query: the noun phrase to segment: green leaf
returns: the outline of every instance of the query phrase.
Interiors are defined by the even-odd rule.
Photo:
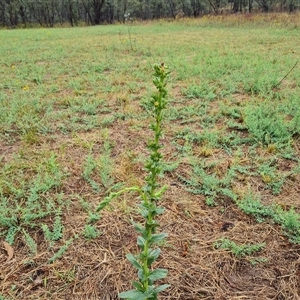
[[[143,288],[144,289],[142,284],[138,282],[134,281],[133,280],[132,284],[136,289],[143,292]]]
[[[123,292],[118,295],[121,298],[125,298],[129,300],[145,300],[149,297],[143,293],[143,292],[135,290],[128,290],[130,291]]]
[[[138,277],[141,282],[144,282],[145,280],[144,270],[142,268],[138,270]]]
[[[158,249],[151,250],[149,251],[148,264],[149,265],[151,265],[159,256],[161,252],[161,249],[157,248]]]
[[[132,220],[130,220],[130,222],[134,227],[136,231],[143,234],[144,233],[144,229],[142,225],[139,223],[137,223]]]
[[[161,241],[167,237],[167,234],[165,233],[161,233],[159,234],[153,234],[150,241],[152,243],[150,244],[156,243],[160,241]]]
[[[143,249],[144,249],[145,241],[145,240],[142,236],[138,236],[137,241],[138,246],[139,246]]]
[[[110,196],[103,198],[105,199],[101,202],[100,203],[96,210],[98,213],[101,209],[102,211],[111,201],[114,197],[115,192],[114,194],[113,192]]]
[[[164,284],[162,285],[161,285],[155,288],[155,292],[158,293],[159,293],[164,290],[171,286],[170,284]]]
[[[155,193],[155,198],[160,199],[164,193],[165,193],[168,188],[167,184],[166,186],[165,184],[160,190]]]
[[[160,215],[160,214],[164,213],[165,209],[164,207],[157,207],[155,211],[156,213],[156,215]]]
[[[150,273],[150,275],[148,277],[149,280],[153,281],[164,278],[167,276],[168,271],[164,269],[157,269]]]
[[[135,268],[140,269],[138,270],[142,269],[141,265],[139,264],[135,257],[131,254],[127,254],[126,257],[132,264]]]

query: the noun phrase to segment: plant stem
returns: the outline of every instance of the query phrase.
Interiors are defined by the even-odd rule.
[[[168,287],[168,285],[163,285],[155,288],[153,281],[164,278],[167,274],[167,270],[161,269],[152,270],[151,265],[158,257],[160,253],[160,249],[152,248],[153,245],[165,238],[165,233],[155,234],[156,229],[159,225],[155,217],[163,212],[163,208],[157,206],[157,201],[161,199],[161,195],[165,190],[165,186],[158,191],[158,176],[162,170],[162,162],[161,164],[162,155],[159,151],[161,147],[159,140],[162,134],[162,130],[163,110],[166,106],[166,97],[167,93],[165,80],[169,73],[163,63],[160,65],[154,65],[154,78],[153,82],[158,91],[152,95],[149,105],[152,116],[154,120],[150,127],[154,133],[153,139],[148,142],[148,148],[150,151],[150,156],[145,166],[148,173],[145,179],[146,183],[143,189],[140,189],[141,203],[139,206],[141,214],[145,220],[144,227],[140,224],[135,224],[135,228],[142,234],[138,238],[137,242],[141,250],[140,254],[135,256],[131,254],[126,256],[138,271],[139,282],[132,282],[136,289],[118,294],[120,298],[125,298],[131,300],[141,299],[146,300],[156,300],[158,293]]]

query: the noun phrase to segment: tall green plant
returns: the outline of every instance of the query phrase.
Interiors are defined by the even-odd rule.
[[[141,251],[137,255],[129,254],[126,257],[138,271],[138,281],[133,282],[134,289],[119,294],[119,297],[131,300],[156,300],[159,293],[169,287],[168,283],[155,287],[154,282],[159,279],[165,278],[167,274],[167,270],[163,269],[154,269],[150,266],[156,261],[159,256],[161,251],[156,245],[164,239],[168,235],[165,233],[155,233],[159,224],[156,217],[164,212],[164,208],[157,205],[166,189],[166,185],[160,188],[158,181],[158,175],[161,174],[163,166],[162,161],[162,155],[160,152],[161,145],[159,141],[162,134],[163,111],[166,107],[167,103],[166,98],[167,94],[166,85],[166,79],[169,73],[167,67],[163,64],[160,65],[154,65],[154,78],[153,82],[157,90],[152,96],[148,106],[150,115],[154,119],[150,127],[154,134],[153,139],[148,142],[148,148],[150,151],[150,156],[145,166],[148,173],[145,179],[146,183],[143,188],[135,187],[126,188],[119,192],[110,194],[107,198],[102,201],[96,211],[98,211],[102,209],[115,197],[127,191],[136,191],[140,193],[141,201],[138,207],[140,213],[145,220],[143,225],[138,223],[132,222],[136,230],[140,235],[137,239],[137,243]]]

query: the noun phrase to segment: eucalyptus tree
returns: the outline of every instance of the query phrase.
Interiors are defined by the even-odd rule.
[[[208,0],[208,2],[210,6],[213,10],[214,13],[217,14],[219,13],[221,8],[225,6],[228,2],[224,0]]]
[[[18,0],[2,0],[1,11],[1,13],[3,21],[4,24],[10,26],[14,27],[14,26],[18,25]]]
[[[63,10],[61,18],[63,20],[67,19],[72,27],[75,25],[77,25],[80,17],[80,10],[81,6],[79,2],[79,0],[62,0],[63,3],[62,4]]]
[[[257,0],[258,5],[260,9],[264,12],[269,12],[269,11],[273,5],[275,1],[276,0]]]
[[[105,0],[81,0],[81,4],[83,5],[87,18],[89,24],[90,23],[92,25],[98,25],[103,21],[102,16],[102,9],[104,8]]]
[[[116,20],[123,23],[128,19],[135,16],[136,12],[138,9],[140,4],[138,0],[115,0],[114,3],[114,15]]]
[[[169,11],[171,15],[175,20],[177,12],[177,11],[180,4],[178,0],[169,0],[165,1],[167,2],[169,7]]]
[[[204,10],[204,4],[202,4],[200,0],[190,0],[192,11],[192,13],[194,17],[198,17]]]
[[[28,0],[27,3],[28,10],[29,10],[31,15],[35,22],[37,22],[42,26],[53,27],[54,25],[57,21],[57,13],[56,9],[60,0]]]

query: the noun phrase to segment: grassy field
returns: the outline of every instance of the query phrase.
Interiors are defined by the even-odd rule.
[[[130,186],[143,186],[146,173],[143,167],[148,156],[147,143],[150,137],[148,103],[154,88],[152,81],[152,64],[163,62],[170,67],[168,107],[165,111],[163,145],[164,165],[160,183],[169,186],[162,203],[166,210],[159,220],[162,229],[169,237],[161,246],[162,254],[157,266],[168,269],[169,273],[165,281],[172,286],[162,293],[161,299],[204,299],[217,300],[258,299],[300,299],[300,160],[300,62],[299,15],[264,16],[206,17],[199,20],[159,21],[147,23],[79,28],[15,30],[0,31],[0,278],[0,299],[117,299],[118,293],[129,288],[136,275],[124,255],[137,252],[136,235],[129,219],[139,220],[136,205],[140,199],[132,192],[115,199],[99,216],[95,209],[108,193]]]

